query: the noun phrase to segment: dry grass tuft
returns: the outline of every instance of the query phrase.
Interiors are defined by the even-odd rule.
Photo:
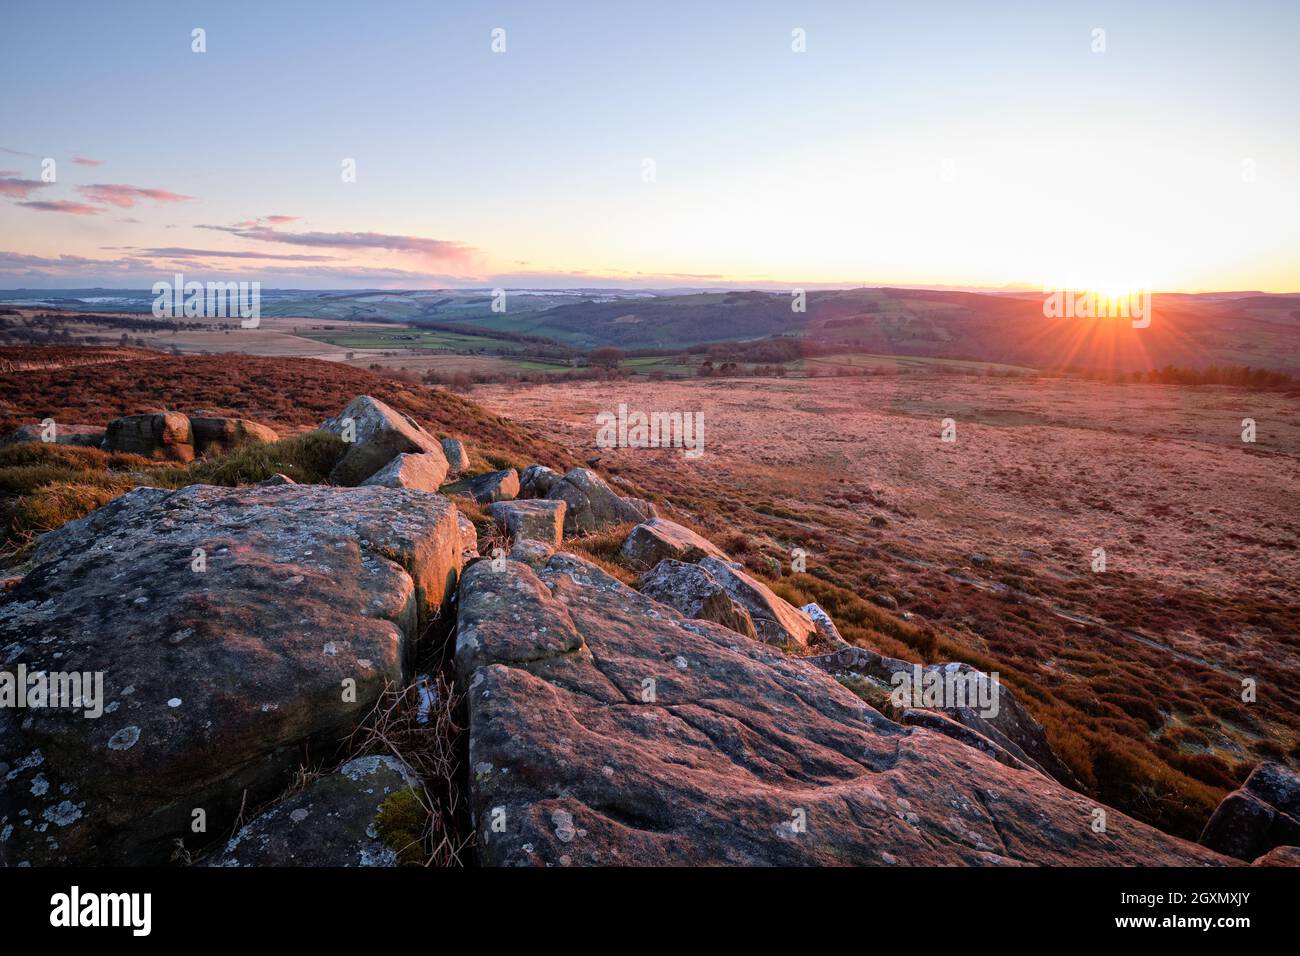
[[[412,828],[409,806],[391,808],[388,824],[393,833],[418,831],[419,848],[409,842],[397,848],[401,862],[450,868],[469,864],[467,852],[474,844],[475,834],[466,821],[468,807],[462,793],[467,744],[462,714],[462,696],[442,673],[422,677],[402,689],[389,684],[369,717],[347,742],[347,749],[353,757],[373,754],[392,755],[410,767],[425,784],[417,796],[424,815],[423,825]]]

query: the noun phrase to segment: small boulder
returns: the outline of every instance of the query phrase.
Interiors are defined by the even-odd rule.
[[[482,504],[515,499],[518,494],[520,484],[518,474],[513,468],[461,479],[441,489],[443,494],[451,496],[457,495],[469,497]]]
[[[764,584],[737,567],[714,557],[705,557],[698,564],[709,571],[728,594],[749,612],[760,639],[768,643],[793,645],[800,648],[806,647],[810,639],[816,632],[816,626],[810,617],[773,592]]]
[[[1300,845],[1300,776],[1279,763],[1264,762],[1255,767],[1241,788],[1227,795],[1208,821],[1198,841],[1202,845],[1242,860],[1254,860],[1276,847]]]
[[[206,865],[218,867],[262,866],[361,867],[390,867],[398,865],[400,853],[412,849],[386,832],[384,808],[388,800],[413,800],[418,811],[421,784],[410,768],[393,756],[368,756],[353,759],[334,772],[321,776],[245,824]]]
[[[550,468],[534,463],[524,470],[520,476],[520,491],[518,497],[526,499],[546,498],[555,482],[560,480],[562,476]]]
[[[987,679],[985,675],[965,663],[951,662],[921,666],[886,656],[865,648],[845,645],[837,651],[804,659],[836,676],[857,675],[865,679],[887,699],[900,687],[921,688],[923,706],[916,704],[906,705],[915,712],[911,722],[919,724],[922,709],[938,712],[1007,752],[1022,764],[1073,789],[1082,789],[1070,768],[1052,750],[1042,726],[1019,702],[1009,688],[999,682],[991,706],[986,708],[970,696],[971,677]],[[949,674],[955,687],[957,676],[968,689],[965,700],[944,701],[936,699],[933,707],[926,702],[923,691],[927,681],[946,684]],[[981,685],[992,695],[991,682]],[[905,685],[899,675],[908,677]]]
[[[799,609],[812,620],[816,628],[817,634],[825,641],[837,647],[846,647],[850,646],[840,634],[830,615],[816,603],[812,602],[803,606]]]
[[[455,477],[470,467],[469,455],[462,441],[455,438],[445,437],[439,440],[449,467],[448,473],[451,477]]]
[[[662,518],[655,517],[634,527],[622,547],[622,554],[637,567],[652,568],[661,561],[667,559],[684,562],[695,562],[704,557],[711,556],[726,560],[726,555],[709,541],[689,528]]]
[[[348,443],[347,449],[335,465],[330,475],[330,482],[353,487],[364,481],[401,453],[428,453],[446,461],[441,443],[412,419],[371,396],[363,395],[353,399],[337,417],[329,419],[320,426],[322,430],[341,436]]]
[[[279,435],[271,428],[245,419],[224,417],[201,417],[191,416],[190,421],[195,449],[198,454],[219,454],[247,444],[269,443],[279,441]]]
[[[107,430],[100,426],[73,424],[66,425],[55,423],[50,444],[101,447]],[[0,448],[23,442],[45,442],[46,429],[38,424],[22,425],[0,441]]]
[[[437,493],[446,477],[448,468],[447,460],[440,455],[425,453],[400,453],[373,475],[361,482],[361,486],[375,486],[393,488],[404,488]]]
[[[540,500],[511,500],[492,503],[487,509],[492,516],[503,525],[516,541],[529,540],[541,541],[553,549],[559,548],[563,538],[563,523],[566,506],[564,501]]]
[[[750,638],[757,638],[757,632],[749,612],[729,595],[710,572],[698,565],[665,558],[641,578],[640,593],[673,608],[689,618],[712,621]]]
[[[259,487],[271,487],[285,485],[294,485],[298,483],[295,480],[288,476],[282,473],[277,473],[255,484]]]
[[[565,535],[595,532],[614,525],[641,522],[653,516],[644,503],[640,504],[617,495],[599,475],[587,468],[574,468],[553,484],[547,494],[548,499],[566,501]]]
[[[158,459],[185,462],[193,461],[195,454],[193,434],[189,418],[181,413],[164,412],[126,416],[111,420],[107,427],[103,447],[107,450],[137,454]]]

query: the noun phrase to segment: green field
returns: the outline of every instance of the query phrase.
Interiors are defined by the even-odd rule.
[[[525,351],[528,347],[521,343],[471,334],[409,328],[384,327],[383,329],[312,330],[296,333],[301,337],[345,348],[382,350],[427,349],[452,352],[483,351],[493,353],[510,354]]]

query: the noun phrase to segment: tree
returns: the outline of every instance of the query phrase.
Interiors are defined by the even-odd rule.
[[[608,368],[616,368],[625,357],[625,353],[620,349],[612,347],[602,347],[593,350],[589,355],[589,359],[592,365]]]

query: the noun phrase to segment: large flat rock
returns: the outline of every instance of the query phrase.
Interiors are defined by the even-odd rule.
[[[663,560],[670,559],[681,562],[695,562],[708,555],[726,561],[726,556],[719,548],[697,533],[686,527],[666,519],[655,517],[634,527],[624,542],[622,553],[636,568],[651,569]]]
[[[816,667],[710,622],[688,620],[572,555],[556,554],[538,571],[509,560],[501,571],[481,561],[466,572],[461,587],[456,664],[469,696],[471,797],[481,862],[491,865],[878,864],[1215,864],[1228,859],[1109,810],[1105,833],[1093,832],[1095,803],[1038,773],[1011,768],[950,737],[889,721]]]
[[[343,489],[306,485],[229,488],[199,485],[173,492],[141,488],[41,539],[33,569],[0,604],[0,654],[8,669],[102,673],[104,713],[95,719],[69,709],[0,709],[0,854],[7,863],[151,863],[165,861],[179,837],[192,849],[227,829],[244,800],[253,807],[281,792],[298,764],[327,758],[370,710],[386,683],[404,679],[413,642],[453,592],[461,564],[462,542],[456,510],[438,494],[380,488]],[[191,832],[194,810],[206,813],[208,837]]]

